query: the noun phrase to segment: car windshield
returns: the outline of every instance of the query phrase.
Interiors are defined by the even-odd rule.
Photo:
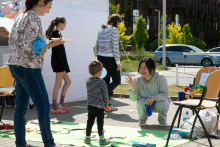
[[[197,52],[204,52],[202,50],[194,46],[189,46],[192,48]]]

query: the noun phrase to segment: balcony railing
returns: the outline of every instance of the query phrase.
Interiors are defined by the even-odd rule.
[[[220,8],[217,8],[217,10],[216,15],[220,15]]]
[[[199,4],[199,11],[205,12],[206,10],[206,5],[204,4]]]
[[[126,14],[125,13],[124,21],[128,23],[133,23],[133,19],[132,15]]]
[[[193,9],[193,0],[189,0],[189,8],[192,9]]]
[[[148,0],[148,8],[159,8],[159,0]]]
[[[214,39],[219,39],[219,32],[218,31],[214,31]]]
[[[210,39],[210,35],[208,31],[206,34],[205,32],[205,39]]]
[[[143,9],[144,9],[144,1],[140,1],[140,0],[138,2],[138,8]]]
[[[208,5],[210,6],[209,7],[208,12],[212,14],[213,12],[213,6]]]
[[[187,5],[187,0],[172,0],[172,2],[171,6],[174,7],[186,7]]]

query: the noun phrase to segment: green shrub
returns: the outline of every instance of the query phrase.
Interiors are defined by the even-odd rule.
[[[153,58],[154,55],[153,54],[149,54],[148,52],[143,53],[145,54],[140,54],[139,57],[140,60],[145,57],[148,57]],[[129,60],[133,61],[138,60],[138,55],[130,54],[128,55],[127,55]],[[127,58],[125,54],[121,55],[120,54],[120,59],[121,61],[126,60],[127,60]]]
[[[132,38],[128,44],[129,45],[136,46],[134,38],[132,36]]]
[[[195,37],[193,37],[194,42],[191,44],[191,45],[195,46],[200,49],[205,49],[206,47],[205,41],[204,43],[202,40],[201,40]]]
[[[150,51],[155,51],[158,47],[158,39],[154,40],[150,45]]]

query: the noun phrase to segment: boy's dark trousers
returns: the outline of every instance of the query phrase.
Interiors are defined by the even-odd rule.
[[[86,131],[86,136],[90,136],[91,134],[92,128],[94,124],[95,119],[97,116],[97,123],[99,136],[100,136],[104,133],[103,129],[104,121],[104,109],[97,108],[92,106],[88,106],[88,117]]]

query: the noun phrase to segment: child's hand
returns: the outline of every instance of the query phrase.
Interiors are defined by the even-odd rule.
[[[150,104],[151,106],[156,98],[153,96],[152,96],[146,100],[145,103],[145,104],[149,106]]]
[[[62,39],[61,37],[60,39],[52,41],[51,44],[52,47],[62,44],[66,43],[64,42],[66,41],[61,41]]]

